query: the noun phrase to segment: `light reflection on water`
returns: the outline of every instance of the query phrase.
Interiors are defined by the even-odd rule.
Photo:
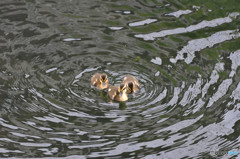
[[[102,1],[36,1],[29,0],[21,2],[7,1],[0,2],[1,13],[0,44],[0,113],[0,157],[37,157],[94,158],[98,157],[135,158],[197,158],[206,158],[220,156],[209,153],[221,149],[233,149],[239,147],[240,90],[239,73],[240,60],[239,33],[239,14],[233,1],[233,8],[220,8],[215,4],[211,4],[216,7],[210,8],[209,3],[203,2],[201,6],[195,2],[191,2],[187,5],[182,2],[177,4],[171,1],[167,3],[151,1],[129,1],[124,2]],[[108,74],[111,85],[120,84],[125,74],[132,74],[138,78],[141,86],[139,92],[134,95],[130,95],[127,103],[110,103],[106,91],[98,91],[90,86],[90,77],[96,72],[104,72]]]
[[[165,30],[158,32],[151,33],[143,35],[142,34],[136,35],[135,36],[135,37],[142,38],[145,40],[154,40],[156,38],[163,37],[171,35],[181,34],[184,33],[191,32],[208,27],[215,27],[225,23],[229,23],[232,22],[232,19],[237,17],[238,15],[239,17],[239,13],[233,12],[235,13],[228,14],[230,15],[224,18],[219,18],[209,21],[203,21],[195,25],[191,25],[185,28],[178,28],[169,30]]]

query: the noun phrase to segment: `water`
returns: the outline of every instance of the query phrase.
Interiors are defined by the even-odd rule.
[[[0,104],[0,157],[28,157],[107,158],[193,158],[233,157],[233,153],[225,154],[229,151],[239,152],[240,142],[239,132],[240,124],[240,76],[239,72],[240,58],[240,34],[239,30],[240,18],[240,11],[239,2],[233,0],[203,1],[160,1],[152,0],[124,1],[106,0],[102,1],[92,0],[67,0],[63,1],[51,0],[6,0],[0,2]],[[90,76],[96,72],[107,72],[111,84],[119,84],[126,73],[137,77],[141,84],[141,90],[134,96],[130,95],[128,103],[110,103],[106,92],[90,88]]]

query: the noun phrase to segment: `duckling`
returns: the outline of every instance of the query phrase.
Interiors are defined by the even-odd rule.
[[[123,79],[122,83],[125,84],[126,84],[127,88],[127,92],[130,93],[136,93],[139,89],[139,83],[137,79],[135,79],[137,78],[131,75],[126,75]]]
[[[109,83],[107,75],[105,73],[101,74],[99,73],[95,73],[91,78],[91,85],[96,87],[102,90],[107,88],[108,87],[108,83]]]
[[[122,101],[127,101],[128,99],[127,93],[126,86],[125,84],[121,84],[118,86],[110,86],[108,89],[108,94],[112,102],[112,100],[114,100],[124,102]]]

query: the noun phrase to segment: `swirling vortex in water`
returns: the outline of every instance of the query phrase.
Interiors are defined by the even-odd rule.
[[[239,32],[237,27],[239,23],[239,14],[234,7],[230,13],[228,8],[221,10],[221,16],[218,15],[219,10],[208,9],[208,3],[203,3],[200,8],[191,2],[181,4],[150,1],[133,1],[126,5],[121,2],[103,1],[105,2],[91,1],[35,1],[29,0],[23,2],[17,1],[0,2],[1,14],[1,24],[0,33],[1,37],[0,56],[0,157],[54,157],[77,158],[95,158],[99,157],[114,158],[203,158],[225,156],[222,152],[227,152],[236,149],[240,146],[239,137],[240,98],[239,67],[240,63]],[[110,83],[115,85],[120,83],[125,75],[132,74],[139,79],[141,86],[139,92],[134,95],[129,95],[129,100],[125,103],[115,102],[111,104],[105,91],[100,91],[90,87],[90,77],[96,72],[104,72],[108,74]],[[199,14],[204,14],[204,19],[199,19]],[[180,5],[186,10],[178,9]]]

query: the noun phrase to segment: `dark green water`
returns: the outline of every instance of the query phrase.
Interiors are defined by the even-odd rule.
[[[161,158],[222,158],[235,157],[227,151],[240,152],[240,68],[240,33],[239,29],[240,19],[240,1],[234,0],[206,0],[198,1],[182,0],[178,1],[172,0],[121,0],[24,0],[1,0],[0,5],[0,158],[15,157],[19,158],[42,157],[91,158],[144,158],[148,159]],[[96,72],[107,72],[111,84],[119,84],[126,73],[135,75],[141,83],[141,90],[134,96],[129,96],[128,103],[110,103],[106,93],[90,88],[90,76]]]

